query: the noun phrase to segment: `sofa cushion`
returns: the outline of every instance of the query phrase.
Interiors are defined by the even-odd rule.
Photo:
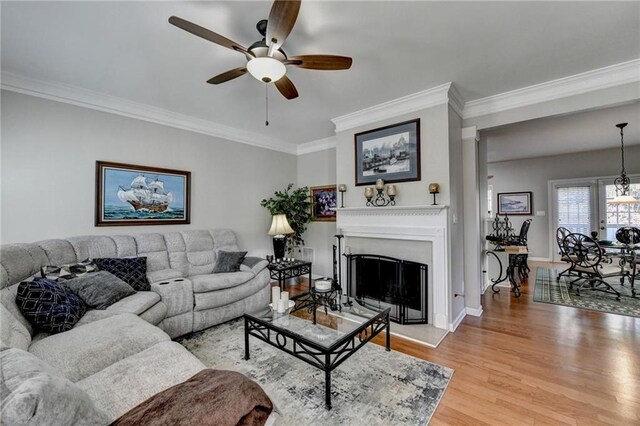
[[[58,266],[52,265],[46,265],[41,268],[41,277],[54,281],[63,281],[82,276],[86,274],[98,271],[97,265],[89,259],[85,259],[84,261],[76,263]]]
[[[103,310],[120,300],[135,293],[134,289],[126,283],[114,275],[106,271],[99,271],[94,273],[71,279],[63,282],[62,285],[68,288],[79,296],[88,306],[99,310]]]
[[[268,261],[262,258],[256,257],[245,257],[240,266],[240,271],[247,272],[251,272],[257,274],[268,266]]]
[[[18,349],[8,349],[0,352],[1,378],[2,382],[1,391],[1,406],[0,423],[8,425],[107,425],[109,421],[105,414],[98,410],[86,392],[63,376],[49,365],[28,352]]]
[[[232,252],[226,251],[218,251],[217,261],[213,269],[213,273],[219,273],[236,272],[240,271],[240,266],[244,259],[247,253],[246,251],[236,251]]]
[[[141,291],[122,299],[108,307],[107,310],[117,313],[131,313],[139,315],[147,310],[159,302],[161,298],[157,293],[150,291]]]
[[[133,258],[96,258],[94,261],[100,270],[104,270],[109,272],[116,276],[128,284],[137,291],[150,291],[150,284],[146,277],[147,267],[147,257],[135,257]]]
[[[168,308],[166,304],[160,301],[147,310],[138,315],[140,318],[151,324],[156,325],[160,324],[167,315]]]
[[[193,284],[193,289],[194,293],[198,293],[214,291],[235,287],[248,281],[254,277],[254,274],[250,272],[234,272],[232,273],[206,274],[189,277]]]
[[[257,276],[240,285],[234,287],[221,289],[216,291],[198,293],[194,294],[194,299],[195,303],[194,310],[199,311],[224,306],[246,298],[258,292],[269,285],[269,280],[263,276],[268,272],[264,271]]]
[[[189,378],[204,368],[203,363],[178,343],[166,341],[152,346],[145,350],[121,360],[98,372],[78,382],[77,385],[88,393],[99,409],[106,413],[110,421],[114,420],[153,395]]]
[[[67,288],[51,280],[41,278],[30,282],[23,282],[19,284],[16,296],[16,302],[23,315],[38,329],[54,333],[70,330],[80,319],[86,311],[86,306],[83,300]]]
[[[142,351],[161,341],[169,341],[169,336],[158,328],[148,323],[134,314],[122,314],[93,322],[60,334],[52,335],[32,344],[29,351],[62,372],[68,379],[75,382],[91,375],[127,357]]]
[[[171,280],[177,278],[183,278],[183,275],[181,271],[174,269],[163,269],[157,271],[151,272],[147,271],[147,278],[150,283],[154,283],[162,281]]]
[[[0,304],[0,343],[1,347],[16,348],[27,350],[31,342],[31,336],[29,331],[22,323],[18,321],[4,305],[5,304]]]

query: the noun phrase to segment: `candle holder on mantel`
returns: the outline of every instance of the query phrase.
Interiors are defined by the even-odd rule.
[[[367,200],[366,206],[371,207],[378,207],[395,206],[395,198],[397,191],[395,185],[386,185],[386,191],[388,198],[384,196],[385,186],[384,182],[381,178],[376,181],[375,187],[377,194],[374,199],[373,187],[365,187],[365,196]]]
[[[347,188],[346,184],[339,184],[338,187],[338,191],[340,192],[341,196],[341,207],[339,208],[344,208],[344,194],[347,190]]]
[[[433,193],[433,204],[431,205],[437,205],[436,200],[436,194],[438,194],[440,188],[438,183],[430,183],[429,186],[429,191],[432,195]]]

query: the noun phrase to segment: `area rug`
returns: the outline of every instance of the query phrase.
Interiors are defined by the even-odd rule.
[[[575,287],[570,291],[569,286],[570,280],[563,275],[557,282],[558,269],[538,268],[535,285],[534,296],[534,301],[568,306],[578,308],[636,317],[640,317],[640,298],[632,298],[628,282],[621,286],[618,278],[611,278],[606,281],[622,294],[621,300],[617,301],[615,295],[586,289],[582,290],[579,297],[576,293]]]
[[[324,372],[255,338],[250,337],[250,360],[244,361],[244,333],[242,320],[234,320],[178,340],[208,367],[238,371],[257,381],[271,398],[281,415],[277,421],[276,425],[320,425],[324,426],[341,425],[424,425],[428,423],[445,391],[453,373],[452,369],[411,357],[395,351],[388,352],[376,344],[368,343],[332,372],[332,409],[326,411],[324,401]]]

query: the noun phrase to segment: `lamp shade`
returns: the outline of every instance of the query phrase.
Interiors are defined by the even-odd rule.
[[[609,203],[618,204],[635,204],[640,202],[635,198],[633,196],[629,195],[621,194],[623,195],[616,196],[613,200],[609,201]]]
[[[273,216],[271,227],[268,232],[268,235],[282,235],[294,233],[294,230],[290,226],[288,222],[285,214],[279,214]]]
[[[284,76],[286,72],[286,68],[284,64],[278,60],[270,57],[258,57],[250,60],[247,64],[247,69],[252,76],[258,80],[268,83],[277,81]]]

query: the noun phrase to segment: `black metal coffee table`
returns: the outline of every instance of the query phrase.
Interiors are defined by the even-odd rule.
[[[359,323],[336,317],[336,329],[326,327],[292,315],[275,313],[268,308],[256,313],[244,315],[245,360],[250,359],[249,348],[249,336],[252,336],[296,357],[325,372],[325,404],[327,409],[331,409],[331,371],[338,367],[355,352],[381,332],[386,329],[386,350],[390,351],[389,313],[390,309],[377,313],[362,323]]]

